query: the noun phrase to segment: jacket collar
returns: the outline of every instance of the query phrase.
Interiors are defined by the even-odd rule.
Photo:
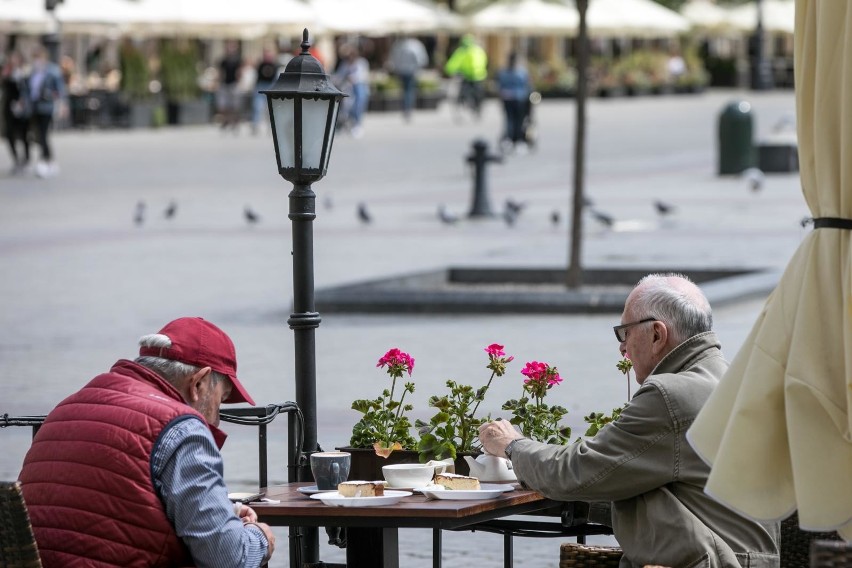
[[[719,354],[721,346],[714,332],[708,331],[693,336],[681,343],[665,356],[652,371],[651,375],[671,373],[677,373],[692,366],[698,361],[710,356]]]
[[[191,408],[184,400],[182,395],[176,388],[157,373],[139,364],[129,360],[122,359],[116,362],[111,369],[111,372],[121,374],[149,384],[161,391],[165,395]],[[208,423],[200,413],[198,413],[210,431],[218,448],[221,449],[227,439],[227,434],[219,428]]]

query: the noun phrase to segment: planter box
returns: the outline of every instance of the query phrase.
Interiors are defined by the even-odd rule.
[[[181,102],[169,102],[167,106],[168,118],[168,124],[173,125],[188,125],[209,124],[211,116],[211,111],[209,102],[204,99],[198,99],[196,100]]]
[[[388,459],[376,455],[374,449],[343,447],[339,447],[335,450],[347,452],[352,455],[350,471],[348,479],[353,480],[383,480],[382,466],[403,463],[419,463],[419,453],[414,450],[400,450],[392,452]],[[462,456],[458,456],[455,462],[456,473],[463,475],[469,475],[469,466]]]
[[[154,102],[140,102],[129,102],[127,110],[127,127],[132,128],[147,128],[155,125],[155,111],[159,105]]]
[[[368,104],[368,111],[376,111],[380,112],[395,111],[400,111],[402,108],[402,100],[401,95],[395,95],[389,96],[373,94],[370,97]]]
[[[418,94],[416,101],[416,108],[426,110],[436,110],[443,99],[444,101],[445,95],[441,93],[437,93],[433,94]]]

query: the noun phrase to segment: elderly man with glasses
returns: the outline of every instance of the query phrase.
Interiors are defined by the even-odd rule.
[[[762,525],[724,507],[703,491],[710,469],[686,442],[686,431],[728,367],[712,328],[712,312],[706,297],[696,285],[679,274],[652,274],[642,279],[627,297],[620,324],[614,328],[620,352],[630,357],[640,387],[617,420],[607,425],[593,438],[564,446],[543,444],[522,437],[508,421],[496,420],[480,427],[480,439],[486,452],[510,458],[519,481],[550,498],[562,500],[611,501],[612,527],[624,554],[620,568],[660,565],[671,567],[747,567],[773,568],[779,566],[778,524]]]

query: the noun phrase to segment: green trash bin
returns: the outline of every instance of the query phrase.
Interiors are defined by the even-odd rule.
[[[749,168],[756,166],[755,151],[753,141],[753,119],[750,102],[742,101],[734,101],[725,106],[719,118],[718,129],[718,175],[738,174]]]

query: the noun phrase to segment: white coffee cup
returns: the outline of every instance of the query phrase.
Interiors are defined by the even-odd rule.
[[[406,464],[397,464],[387,465],[382,467],[383,476],[388,483],[388,487],[407,488],[425,487],[433,478],[435,471],[435,465],[408,463]]]

